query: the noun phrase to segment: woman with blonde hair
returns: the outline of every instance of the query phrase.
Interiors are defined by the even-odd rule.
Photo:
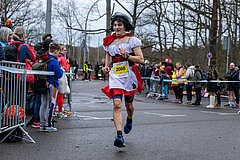
[[[20,26],[15,28],[14,33],[12,37],[14,41],[13,41],[9,44],[13,44],[17,46],[18,50],[17,57],[17,61],[22,63],[26,62],[30,63],[31,62],[35,62],[36,60],[36,55],[33,47],[31,47],[27,44],[25,43],[26,33],[25,28],[22,26]]]
[[[66,56],[67,52],[66,46],[62,44],[60,47],[60,49],[59,58],[58,58],[60,63],[60,67],[65,71],[67,72],[68,71],[67,68],[67,64],[65,56]],[[63,104],[63,99],[64,93],[60,93],[60,91],[57,96],[58,113],[58,116],[57,114],[58,118],[59,118],[63,116],[62,110]]]

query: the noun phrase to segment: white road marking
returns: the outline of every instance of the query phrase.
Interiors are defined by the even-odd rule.
[[[185,117],[188,115],[174,115],[162,114],[156,113],[144,112],[144,114],[152,115],[156,115],[162,117]]]
[[[102,117],[97,117],[82,115],[76,115],[76,116],[84,119],[85,120],[105,120],[112,119],[112,117],[106,117],[100,118]]]
[[[237,115],[239,113],[230,113],[216,112],[205,111],[201,111],[199,112],[206,113],[214,114],[223,115]]]

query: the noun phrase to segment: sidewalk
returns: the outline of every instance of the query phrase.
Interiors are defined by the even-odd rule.
[[[154,102],[157,103],[170,103],[177,104],[173,102],[175,98],[176,97],[172,94],[169,94],[168,97],[169,98],[168,101],[162,100],[156,100],[157,97],[156,96],[152,97],[146,98],[147,96],[148,95],[144,93],[146,92],[142,92],[141,94],[138,93],[135,99],[138,101],[142,101],[143,99],[143,98],[148,101],[152,101],[154,104]],[[183,103],[178,105],[182,105],[197,108],[195,107],[199,107],[206,108],[207,105],[209,105],[209,98],[202,97],[201,105],[196,105],[196,106],[189,104],[183,104],[187,101],[187,97],[185,94],[183,97]],[[219,109],[228,110],[239,111],[239,108],[232,108],[224,107],[224,105],[226,105],[228,101],[227,98],[221,98],[221,107],[219,108],[214,108],[211,110]],[[195,102],[195,98],[197,97],[193,96],[192,99],[192,103]],[[215,100],[217,101],[217,97]]]

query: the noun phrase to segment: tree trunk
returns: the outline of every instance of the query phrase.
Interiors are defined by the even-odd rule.
[[[211,26],[209,34],[209,39],[210,51],[212,54],[211,64],[216,65],[216,59],[217,61],[216,52],[217,51],[216,48],[217,37],[218,23],[218,8],[219,0],[213,0],[212,14],[211,21]]]

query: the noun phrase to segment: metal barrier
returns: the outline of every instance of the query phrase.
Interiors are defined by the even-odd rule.
[[[146,98],[153,96],[151,97],[156,96],[156,100],[157,100],[161,97],[165,96],[164,92],[164,88],[163,86],[164,82],[192,82],[209,83],[220,83],[218,82],[225,83],[230,83],[228,82],[236,83],[240,83],[240,81],[223,81],[213,80],[209,81],[205,80],[197,81],[185,81],[171,80],[163,79],[162,83],[160,84],[159,84],[160,80],[159,77],[142,77],[143,80],[150,80],[150,92],[148,93]],[[159,85],[161,86],[159,88],[158,84]]]
[[[163,92],[164,90],[162,89],[164,89],[162,84],[164,83],[162,83],[159,88],[159,85],[160,79],[156,78],[158,77],[154,77],[152,78],[147,78],[150,80],[149,93],[148,93],[146,98],[153,97],[155,96],[156,97],[156,101],[157,100],[161,97],[165,96],[164,92]]]
[[[15,131],[17,130],[21,130],[29,139],[27,139],[23,138],[23,133],[19,138],[16,134],[16,138],[26,140],[35,143],[35,142],[22,127],[23,126],[25,125],[25,118],[26,96],[26,80],[27,72],[26,65],[23,63],[11,62],[5,61],[1,61],[0,63],[1,79],[0,84],[1,82],[1,91],[0,102],[1,106],[0,127],[0,135],[1,133],[0,142],[1,143]]]
[[[22,63],[6,61],[0,61],[0,84],[1,88],[0,89],[1,93],[0,100],[1,107],[0,112],[1,113],[0,118],[0,143],[1,143],[12,134],[15,130],[19,128],[29,139],[22,138],[24,137],[15,136],[17,138],[29,141],[35,143],[35,142],[29,135],[22,127],[25,125],[25,121],[26,97],[27,92],[26,87],[26,78],[28,74],[52,75],[54,75],[54,72],[41,71],[29,70],[26,69],[26,64]],[[70,89],[70,93],[68,96],[67,106],[71,112],[72,95],[71,90],[72,90],[72,86],[71,82],[73,78],[73,69],[70,69],[70,73],[65,73],[68,77],[68,82]]]

